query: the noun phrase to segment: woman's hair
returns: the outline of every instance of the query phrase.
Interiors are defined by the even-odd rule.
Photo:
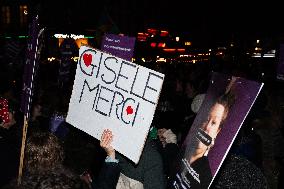
[[[215,103],[213,104],[219,104],[223,106],[224,106],[224,113],[221,121],[220,128],[222,128],[223,124],[227,117],[229,112],[235,101],[235,96],[231,91],[227,93],[226,93],[219,97]]]
[[[5,189],[87,189],[88,187],[80,180],[79,176],[78,176],[74,174],[70,175],[58,170],[55,171],[37,174],[33,174],[23,175],[21,183],[22,184],[18,185],[15,180],[2,188]]]
[[[62,165],[63,157],[63,153],[62,148],[59,141],[56,136],[49,132],[41,132],[33,132],[28,139],[25,152],[25,166],[26,171],[23,175],[22,180],[20,185],[17,184],[15,179],[11,181],[8,185],[3,188],[8,189],[87,189],[87,186],[81,181],[79,176],[68,169],[67,169]]]
[[[41,173],[46,171],[47,170],[52,170],[62,164],[64,156],[62,147],[57,137],[51,133],[47,132],[35,132],[28,138],[25,153],[25,162],[26,170],[30,173]]]
[[[259,168],[251,162],[249,161],[245,158],[241,156],[230,154],[226,159],[223,164],[213,183],[212,184],[211,188],[221,189],[226,188],[251,188],[266,189],[270,188],[268,186],[267,179]]]

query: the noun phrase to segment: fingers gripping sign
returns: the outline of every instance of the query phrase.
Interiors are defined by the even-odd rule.
[[[103,132],[103,133],[101,137],[100,146],[105,150],[107,154],[110,158],[115,159],[115,151],[111,144],[113,140],[113,136],[112,132],[108,129],[105,129]]]

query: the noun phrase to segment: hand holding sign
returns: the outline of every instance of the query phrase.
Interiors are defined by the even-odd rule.
[[[100,146],[106,151],[107,155],[113,159],[115,159],[115,151],[113,147],[112,148],[111,144],[113,140],[113,135],[111,131],[107,129],[105,130],[104,130],[102,135],[101,138]]]
[[[95,137],[101,140],[101,135],[106,128],[110,129],[116,137],[113,142],[113,147],[118,151],[136,163],[138,162],[151,124],[164,79],[164,75],[160,73],[138,65],[89,47],[81,46],[78,64],[73,89],[72,96],[70,101],[68,114],[66,120],[69,123]]]

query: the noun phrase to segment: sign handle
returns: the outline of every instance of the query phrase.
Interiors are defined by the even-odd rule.
[[[18,176],[17,180],[17,184],[20,185],[21,183],[23,169],[24,155],[25,147],[26,139],[28,124],[26,114],[24,117],[24,122],[22,136],[21,152],[20,155],[20,162]]]

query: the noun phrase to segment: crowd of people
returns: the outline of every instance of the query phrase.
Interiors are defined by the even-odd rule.
[[[240,68],[228,68],[218,62],[205,62],[194,64],[167,64],[143,64],[145,66],[165,74],[165,80],[154,117],[139,163],[136,165],[124,156],[113,149],[112,144],[113,136],[111,130],[105,130],[99,141],[69,124],[65,120],[72,90],[74,75],[70,75],[70,82],[64,85],[58,85],[58,64],[40,64],[35,80],[33,99],[28,127],[23,176],[20,186],[16,181],[18,174],[23,122],[23,114],[20,110],[21,88],[21,82],[18,78],[21,73],[10,74],[13,66],[1,62],[0,85],[1,124],[0,131],[0,188],[50,189],[78,188],[105,189],[109,188],[128,189],[163,189],[172,187],[171,182],[176,165],[175,163],[182,149],[182,145],[200,108],[205,97],[212,71],[222,72],[255,80],[259,78],[252,78],[248,70]],[[284,101],[282,94],[279,90],[282,84],[276,81],[267,81],[245,121],[229,153],[211,186],[213,188],[283,188],[283,167],[284,153],[283,124],[281,106]],[[197,152],[187,159],[190,165],[206,159],[205,155],[209,148],[199,143]],[[227,107],[221,99],[211,108],[223,113],[220,125],[225,116]],[[217,127],[211,137],[215,138],[222,127]],[[205,125],[203,130],[208,129]]]

